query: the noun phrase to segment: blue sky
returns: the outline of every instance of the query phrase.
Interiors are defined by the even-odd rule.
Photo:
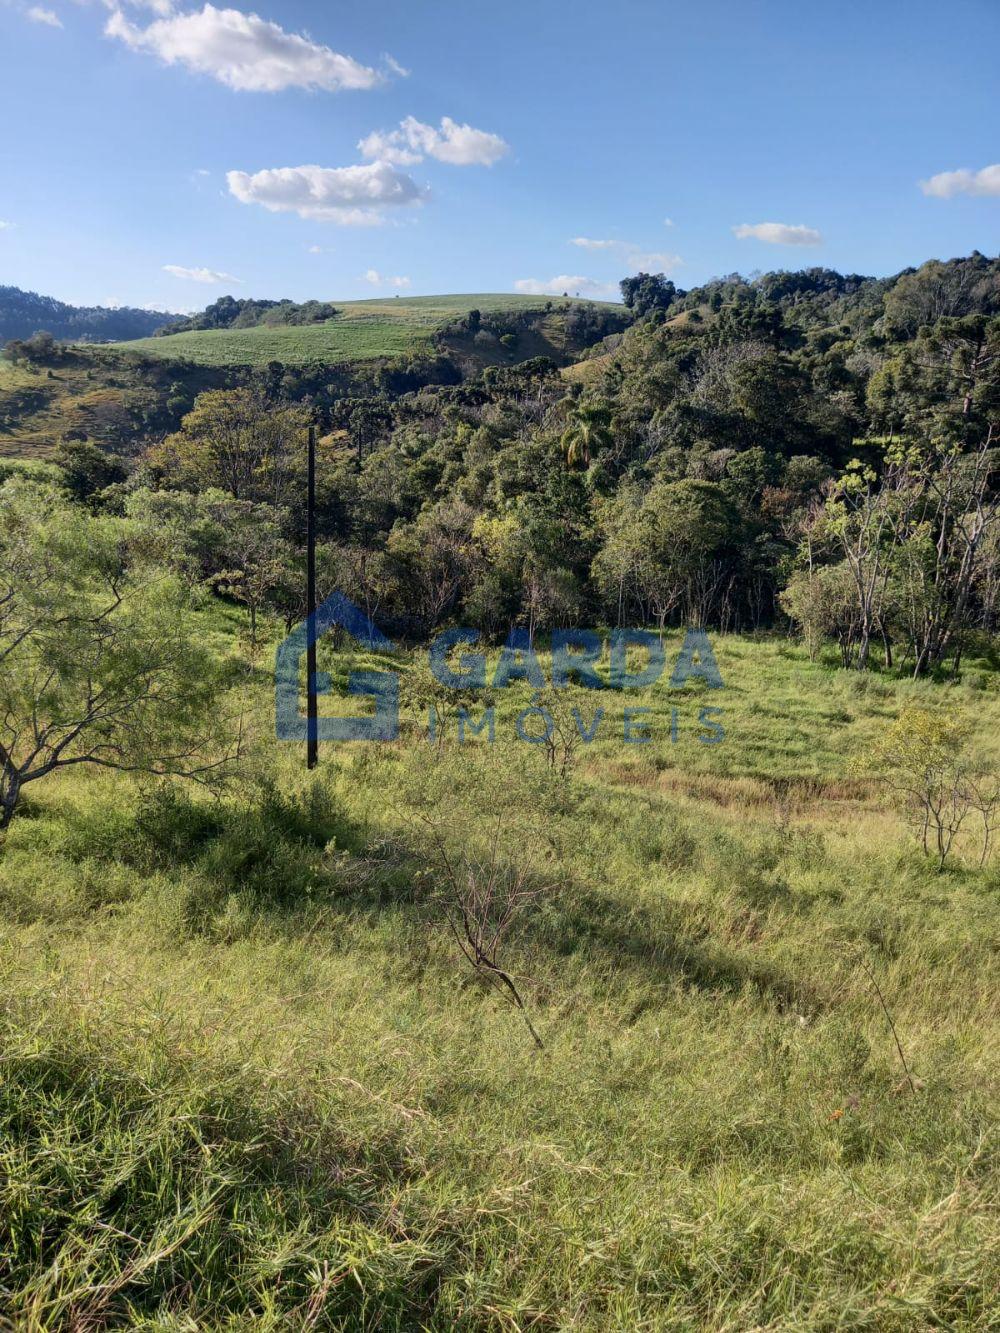
[[[577,1],[365,0],[239,0],[239,9],[191,0],[0,0],[0,280],[80,303],[124,303],[190,310],[222,295],[341,299],[408,293],[572,289],[600,296],[638,266],[666,271],[684,288],[723,272],[822,265],[880,275],[934,257],[1000,250],[999,6],[995,0],[846,0],[836,5],[779,0]]]

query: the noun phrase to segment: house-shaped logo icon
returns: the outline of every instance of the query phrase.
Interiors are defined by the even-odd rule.
[[[310,616],[294,628],[277,649],[275,673],[275,718],[277,739],[303,741],[308,738],[308,720],[299,707],[299,677],[300,665],[310,645],[318,642],[329,629],[340,626],[362,647],[372,652],[392,652],[393,645],[364,613],[340,593],[333,593]],[[319,717],[316,724],[318,741],[397,740],[399,728],[399,679],[396,672],[350,671],[348,678],[348,695],[370,697],[375,703],[374,713],[366,718]],[[330,693],[331,683],[328,673],[317,672],[314,683],[317,694]]]

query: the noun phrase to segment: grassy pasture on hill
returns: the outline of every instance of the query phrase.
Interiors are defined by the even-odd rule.
[[[488,312],[543,310],[550,298],[499,294],[471,294],[336,302],[341,313],[334,320],[321,324],[289,327],[210,330],[148,338],[114,345],[120,348],[166,358],[181,358],[200,364],[217,366],[236,365],[262,366],[273,360],[293,366],[314,362],[345,363],[417,352],[426,347],[435,331],[473,309]],[[569,304],[561,298],[551,298],[557,308]],[[590,306],[604,303],[579,302]]]
[[[84,366],[63,364],[48,371],[22,365],[16,366],[0,358],[0,457],[44,458],[52,452],[59,439],[69,430],[84,430],[98,435],[103,424],[123,415],[121,391],[88,377]]]
[[[341,689],[351,666],[393,667],[403,676],[404,723],[398,743],[322,747],[320,770],[306,778],[300,746],[273,742],[269,664],[243,669],[260,734],[251,775],[219,802],[185,789],[168,795],[119,775],[67,775],[36,786],[0,857],[3,1064],[0,1094],[0,1294],[15,1327],[419,1329],[990,1329],[998,1281],[996,1121],[1000,865],[977,870],[971,845],[938,875],[903,820],[853,764],[909,701],[974,718],[984,759],[1000,760],[1000,676],[989,661],[967,661],[962,683],[944,686],[842,672],[780,639],[714,638],[725,690],[653,688],[650,743],[624,744],[621,699],[569,691],[586,720],[603,703],[607,720],[564,781],[513,730],[529,688],[496,693],[496,742],[428,744],[419,653],[374,658],[324,645],[320,663]],[[502,852],[546,890],[514,929],[506,953],[546,1047],[537,1052],[515,1010],[474,979],[439,920],[440,863],[426,840],[424,817],[439,821],[452,857],[488,843],[499,812]],[[220,603],[205,613],[205,633],[231,653],[239,617]],[[698,742],[697,709],[722,707],[723,743]],[[867,968],[880,986],[915,1081],[911,1092]]]

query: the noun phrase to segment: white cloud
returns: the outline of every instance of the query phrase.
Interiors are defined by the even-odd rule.
[[[640,249],[635,243],[614,239],[596,239],[580,236],[571,239],[570,244],[591,251],[600,251],[609,252],[618,256],[622,264],[634,271],[646,271],[669,272],[684,263],[679,255],[666,252],[647,252]]]
[[[26,10],[26,17],[33,22],[59,29],[63,27],[62,21],[53,10],[39,6],[32,6]]]
[[[279,25],[235,9],[221,9],[207,3],[200,11],[162,16],[143,30],[130,22],[120,8],[114,10],[105,28],[106,35],[122,40],[134,50],[149,52],[169,64],[180,63],[196,73],[207,74],[234,90],[274,92],[293,87],[334,91],[345,89],[371,89],[384,79],[373,69],[306,38],[283,30]]]
[[[684,262],[679,255],[668,252],[645,252],[635,249],[630,249],[625,253],[629,265],[637,271],[656,272],[670,272]]]
[[[347,225],[377,225],[384,220],[383,210],[418,204],[424,195],[412,179],[385,162],[378,161],[367,165],[333,168],[310,165],[263,170],[251,175],[241,171],[229,171],[227,177],[230,192],[243,203],[260,205],[273,212],[293,212],[304,218]]]
[[[663,225],[668,228],[674,227],[674,222],[669,216],[664,219]]]
[[[15,224],[11,221],[0,219],[0,231],[11,230],[14,228]]]
[[[163,266],[163,270],[178,278],[211,285],[220,285],[228,283],[242,284],[242,280],[227,273],[210,269],[204,267],[192,268],[169,264]]]
[[[753,238],[771,244],[809,246],[822,244],[822,237],[819,231],[810,227],[773,222],[764,222],[756,224],[741,224],[732,228],[734,235],[739,239]]]
[[[140,8],[148,9],[162,17],[169,15],[175,10],[172,0],[124,0],[125,4]],[[105,7],[113,11],[121,8],[120,0],[103,0]]]
[[[308,247],[308,253],[315,255],[318,255],[324,253],[324,248],[318,245],[312,245]]]
[[[962,169],[938,173],[927,180],[919,182],[921,189],[925,195],[941,198],[950,198],[960,194],[982,197],[1000,196],[1000,163],[987,166],[977,171]]]
[[[384,64],[390,71],[398,77],[403,78],[409,77],[411,71],[403,66],[388,52],[382,53],[382,60]]]
[[[365,273],[364,280],[376,287],[389,286],[399,289],[408,288],[411,284],[411,279],[407,276],[394,276],[384,275],[374,268],[370,268]]]
[[[577,275],[559,275],[548,280],[541,280],[534,278],[518,279],[514,284],[515,290],[520,293],[532,295],[562,295],[562,294],[590,296],[596,298],[609,296],[617,292],[616,284],[604,283],[589,277]]]
[[[410,116],[403,120],[398,129],[389,132],[375,131],[359,141],[358,147],[363,157],[401,165],[413,165],[428,157],[456,166],[480,165],[491,166],[509,151],[509,146],[500,136],[456,122],[448,117],[443,117],[439,128],[424,124]]]

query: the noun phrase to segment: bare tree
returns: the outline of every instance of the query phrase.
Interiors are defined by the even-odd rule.
[[[532,1022],[517,980],[499,958],[500,950],[517,918],[553,888],[552,884],[537,882],[525,864],[514,863],[505,853],[503,842],[504,815],[496,815],[483,855],[469,851],[455,852],[449,850],[439,823],[429,816],[423,816],[422,822],[429,835],[437,870],[441,878],[441,892],[447,924],[460,951],[475,972],[493,986],[518,1010],[536,1046],[541,1050],[544,1044]]]

